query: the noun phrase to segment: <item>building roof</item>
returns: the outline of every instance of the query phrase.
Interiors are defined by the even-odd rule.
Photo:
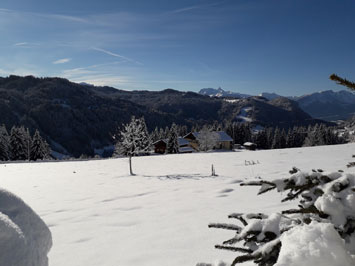
[[[185,139],[182,137],[178,137],[178,145],[180,146],[189,145],[189,141]],[[151,144],[155,145],[161,142],[162,142],[166,144],[168,143],[168,139],[161,139],[157,141],[156,141],[153,143]]]
[[[179,152],[182,153],[195,152],[195,149],[191,148],[193,147],[188,146],[186,147],[179,147]]]
[[[256,147],[256,144],[251,142],[246,142],[242,145],[245,146],[251,146],[255,145]]]
[[[222,142],[226,142],[233,141],[233,140],[226,132],[222,131],[214,131],[212,132],[217,133],[218,137],[218,141]],[[186,137],[191,134],[196,138],[198,138],[199,132],[192,132],[188,134],[183,137]]]
[[[189,145],[189,141],[187,140],[182,137],[178,137],[178,142],[179,146]]]
[[[163,139],[159,139],[161,140],[158,140],[152,143],[152,145],[155,145],[161,142],[165,143],[166,144],[167,144],[167,140]]]

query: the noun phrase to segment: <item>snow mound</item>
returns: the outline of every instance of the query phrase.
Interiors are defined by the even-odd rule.
[[[290,266],[313,265],[351,266],[355,265],[355,261],[346,250],[344,240],[340,237],[338,233],[331,224],[319,223],[313,222],[309,225],[295,227],[282,235],[281,240],[282,244],[278,260],[275,266]]]
[[[0,189],[0,261],[0,265],[17,266],[48,266],[48,260],[47,255],[52,245],[52,239],[50,231],[46,225],[36,213],[22,200],[13,194],[3,189]]]

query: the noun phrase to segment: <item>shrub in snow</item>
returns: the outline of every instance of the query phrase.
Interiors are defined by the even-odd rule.
[[[38,215],[25,203],[21,199],[7,191],[0,189],[0,265],[15,266],[48,266],[48,260],[47,255],[52,245],[52,241],[51,234],[48,228]]]
[[[242,186],[260,186],[259,195],[275,189],[279,192],[287,192],[283,202],[300,198],[298,208],[286,210],[276,214],[266,215],[261,213],[253,214],[242,214],[238,213],[232,214],[228,217],[239,220],[240,225],[230,224],[210,224],[209,227],[226,229],[235,231],[237,235],[220,245],[216,245],[216,248],[245,253],[235,258],[232,265],[252,260],[259,265],[275,265],[279,266],[294,265],[354,265],[355,243],[355,175],[338,172],[326,174],[321,170],[314,170],[310,173],[301,172],[296,168],[292,169],[290,178],[278,179],[270,182],[263,180],[241,183]]]

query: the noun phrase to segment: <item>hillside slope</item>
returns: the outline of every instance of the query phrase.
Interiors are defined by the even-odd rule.
[[[85,84],[77,84],[61,78],[44,78],[10,76],[6,78],[0,78],[0,123],[4,123],[9,130],[13,125],[23,125],[33,131],[37,128],[56,151],[76,156],[83,154],[94,155],[94,149],[100,149],[113,143],[112,137],[123,123],[127,123],[132,115],[139,117],[144,116],[149,129],[170,126],[173,122],[190,127],[197,124],[201,125],[227,121],[237,121],[243,109],[251,107],[252,122],[259,125],[287,127],[294,125],[307,125],[319,122],[300,110],[296,104],[283,100],[283,104],[258,97],[247,98],[240,101],[229,101],[219,98],[206,96],[191,92],[183,92],[170,89],[159,91],[127,91],[119,90],[109,87],[97,87]]]

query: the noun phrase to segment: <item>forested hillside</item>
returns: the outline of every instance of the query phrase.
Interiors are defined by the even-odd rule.
[[[0,78],[0,124],[5,124],[8,130],[14,125],[21,125],[29,128],[32,134],[37,128],[55,151],[76,156],[83,154],[94,155],[94,149],[100,149],[114,143],[112,138],[122,124],[127,123],[132,115],[139,117],[144,116],[149,130],[153,130],[156,126],[161,127],[169,126],[174,122],[180,125],[185,125],[189,128],[198,125],[237,121],[241,116],[245,115],[253,125],[270,126],[285,128],[296,125],[302,125],[306,126],[320,121],[315,120],[298,108],[297,104],[287,99],[269,101],[264,98],[255,97],[233,101],[206,96],[191,92],[183,92],[170,89],[159,91],[124,91],[109,87],[97,87],[85,84],[77,84],[61,78],[36,78],[32,76],[21,77],[12,75],[5,78]],[[246,107],[250,111],[246,114],[244,112]]]

